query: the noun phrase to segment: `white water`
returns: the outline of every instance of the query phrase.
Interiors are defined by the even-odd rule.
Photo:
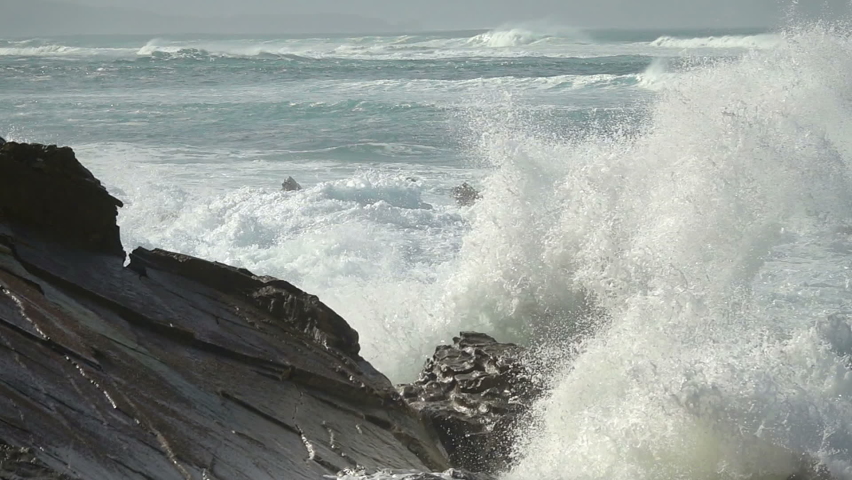
[[[50,44],[52,45],[28,46],[0,47],[0,56],[33,57],[64,57],[75,58],[97,56],[120,57],[132,55],[133,50],[124,48],[86,48],[71,46]]]
[[[651,42],[651,46],[669,48],[691,49],[704,48],[711,48],[734,49],[738,48],[753,49],[762,49],[774,47],[781,42],[780,36],[769,34],[760,34],[762,35],[738,36],[725,36],[689,38],[679,38],[668,36],[663,36]]]
[[[482,139],[483,154],[498,166],[461,252],[462,261],[452,287],[455,315],[557,319],[563,329],[573,330],[572,319],[559,314],[572,299],[570,292],[587,288],[609,313],[569,363],[569,348],[559,344],[551,355],[564,354],[549,397],[536,406],[535,426],[524,433],[511,479],[651,479],[784,478],[796,470],[799,453],[823,462],[836,478],[852,478],[852,336],[848,317],[827,318],[827,314],[852,312],[849,296],[849,238],[835,229],[849,221],[852,204],[849,166],[852,159],[852,39],[845,33],[822,27],[793,32],[774,50],[748,53],[741,61],[691,71],[662,95],[641,135],[552,141],[523,124],[496,125]]]
[[[469,37],[438,36],[425,34],[385,37],[248,39],[182,39],[154,38],[141,45],[117,48],[101,47],[86,47],[34,40],[20,41],[3,41],[0,45],[0,56],[43,57],[77,59],[83,57],[118,57],[127,58],[161,56],[180,58],[204,56],[239,58],[270,56],[300,61],[334,58],[359,59],[435,59],[465,57],[542,57],[565,58],[623,54],[642,55],[676,55],[683,50],[711,50],[715,49],[739,51],[758,48],[771,48],[781,40],[772,34],[686,38],[663,36],[653,41],[621,44],[617,47],[607,43],[596,44],[578,29],[525,25],[500,28]]]

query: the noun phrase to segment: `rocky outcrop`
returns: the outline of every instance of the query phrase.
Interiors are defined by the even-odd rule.
[[[482,333],[462,332],[452,345],[439,346],[432,358],[427,361],[417,382],[397,387],[401,394],[437,430],[454,466],[476,472],[493,473],[507,468],[517,422],[524,417],[533,401],[541,395],[542,387],[523,360],[525,350],[517,345],[499,343],[493,338]]]
[[[124,253],[116,223],[117,209],[123,203],[110,195],[90,171],[81,165],[70,148],[63,147],[23,144],[8,142],[0,148],[0,222],[11,223],[36,231],[40,237],[60,241],[63,245],[123,257]]]
[[[302,189],[302,187],[292,176],[288,176],[286,180],[282,184],[282,191],[297,191]]]
[[[126,268],[115,219],[120,202],[109,195],[92,174],[78,163],[71,149],[7,143],[0,152],[0,478],[125,479],[317,479],[344,469],[397,469],[440,472],[450,465],[434,434],[407,405],[387,379],[359,356],[358,333],[317,298],[286,282],[217,263],[159,250],[135,249]]]
[[[473,187],[466,182],[453,188],[451,194],[459,206],[471,206],[478,200],[481,198],[480,193]]]
[[[71,480],[72,478],[49,467],[39,460],[37,456],[31,448],[25,448],[13,447],[4,444],[0,444],[0,479],[10,479],[65,480]]]

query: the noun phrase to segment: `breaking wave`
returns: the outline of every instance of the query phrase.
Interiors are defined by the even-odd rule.
[[[527,45],[552,37],[550,35],[542,34],[523,29],[514,28],[507,30],[494,30],[474,36],[468,42],[473,45],[483,45],[489,47],[511,47]]]
[[[656,47],[686,49],[702,49],[706,48],[721,49],[765,49],[775,47],[781,42],[781,38],[777,35],[769,34],[760,34],[762,35],[739,36],[716,36],[693,38],[680,38],[669,36],[662,36],[651,42],[650,45]]]
[[[118,57],[125,56],[131,53],[133,49],[119,48],[90,48],[60,45],[39,45],[29,46],[17,45],[15,46],[0,46],[0,56],[37,57],[82,57],[103,56]]]
[[[524,431],[511,479],[690,479],[785,478],[816,462],[838,479],[852,479],[852,325],[846,265],[850,242],[835,229],[852,221],[852,93],[852,36],[847,32],[818,26],[792,32],[773,50],[748,52],[738,59],[689,70],[659,96],[640,130],[611,128],[603,133],[559,140],[507,109],[495,116],[473,119],[481,156],[497,168],[487,180],[484,198],[474,208],[471,232],[465,236],[455,273],[445,286],[442,318],[509,337],[533,339],[550,361],[552,393],[535,407],[534,427]],[[585,313],[577,308],[581,298],[592,298],[597,308]]]

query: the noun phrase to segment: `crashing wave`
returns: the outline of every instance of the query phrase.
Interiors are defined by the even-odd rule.
[[[581,344],[565,345],[554,335],[553,355],[564,368],[554,377],[552,395],[537,406],[536,420],[519,446],[518,464],[508,478],[588,479],[595,478],[694,479],[785,478],[798,470],[803,457],[820,463],[837,479],[852,479],[852,375],[848,364],[852,341],[828,343],[824,331],[850,339],[850,317],[836,317],[824,328],[826,310],[850,311],[847,276],[832,252],[850,248],[825,232],[852,220],[852,153],[848,80],[852,67],[852,35],[819,28],[790,35],[774,50],[749,52],[739,59],[691,69],[657,97],[642,128],[557,140],[523,117],[503,111],[474,123],[481,136],[480,153],[498,170],[486,180],[483,199],[475,205],[471,232],[465,238],[455,276],[445,285],[442,317],[500,332],[500,328],[565,330],[567,339],[578,326],[569,311],[577,291],[589,291],[609,315]],[[833,285],[808,292],[809,284]]]
[[[477,35],[471,38],[468,42],[470,45],[493,47],[497,48],[504,47],[511,47],[529,45],[547,38],[551,37],[551,35],[542,34],[519,28],[515,28],[507,30],[494,30]]]
[[[170,44],[156,40],[152,40],[135,52],[138,57],[159,57],[157,56],[180,58],[215,57],[235,58],[256,57],[266,56],[292,60],[315,60],[313,58],[295,53],[280,45],[268,44],[234,44],[230,45],[225,43],[194,43],[178,45]]]
[[[781,40],[779,36],[771,34],[760,34],[762,35],[738,36],[717,36],[690,38],[681,38],[669,36],[663,36],[658,38],[649,44],[654,47],[686,49],[714,48],[717,49],[762,49],[771,48],[777,46]]]
[[[0,56],[37,57],[77,57],[100,56],[122,56],[130,53],[131,49],[113,48],[90,48],[61,45],[41,45],[39,46],[26,46],[0,47]]]

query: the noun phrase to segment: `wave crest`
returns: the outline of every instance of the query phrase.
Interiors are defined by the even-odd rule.
[[[190,58],[213,57],[238,58],[267,56],[281,59],[300,60],[315,60],[310,57],[296,54],[279,45],[261,43],[257,44],[229,44],[225,43],[173,44],[154,39],[136,51],[136,55],[142,57],[157,57]]]
[[[46,44],[48,45],[26,46],[20,46],[0,47],[0,56],[37,57],[80,57],[103,56],[122,56],[127,54],[132,51],[131,49],[117,48],[91,48],[71,46],[55,44]]]
[[[494,30],[477,35],[468,40],[469,45],[493,47],[497,48],[512,47],[528,45],[535,43],[552,36],[553,35],[542,34],[519,28],[514,28],[507,30]]]
[[[781,42],[780,36],[769,34],[759,34],[761,35],[739,36],[715,36],[691,38],[681,38],[669,36],[661,36],[649,44],[654,47],[668,48],[689,49],[709,48],[716,49],[763,49],[775,47]]]

